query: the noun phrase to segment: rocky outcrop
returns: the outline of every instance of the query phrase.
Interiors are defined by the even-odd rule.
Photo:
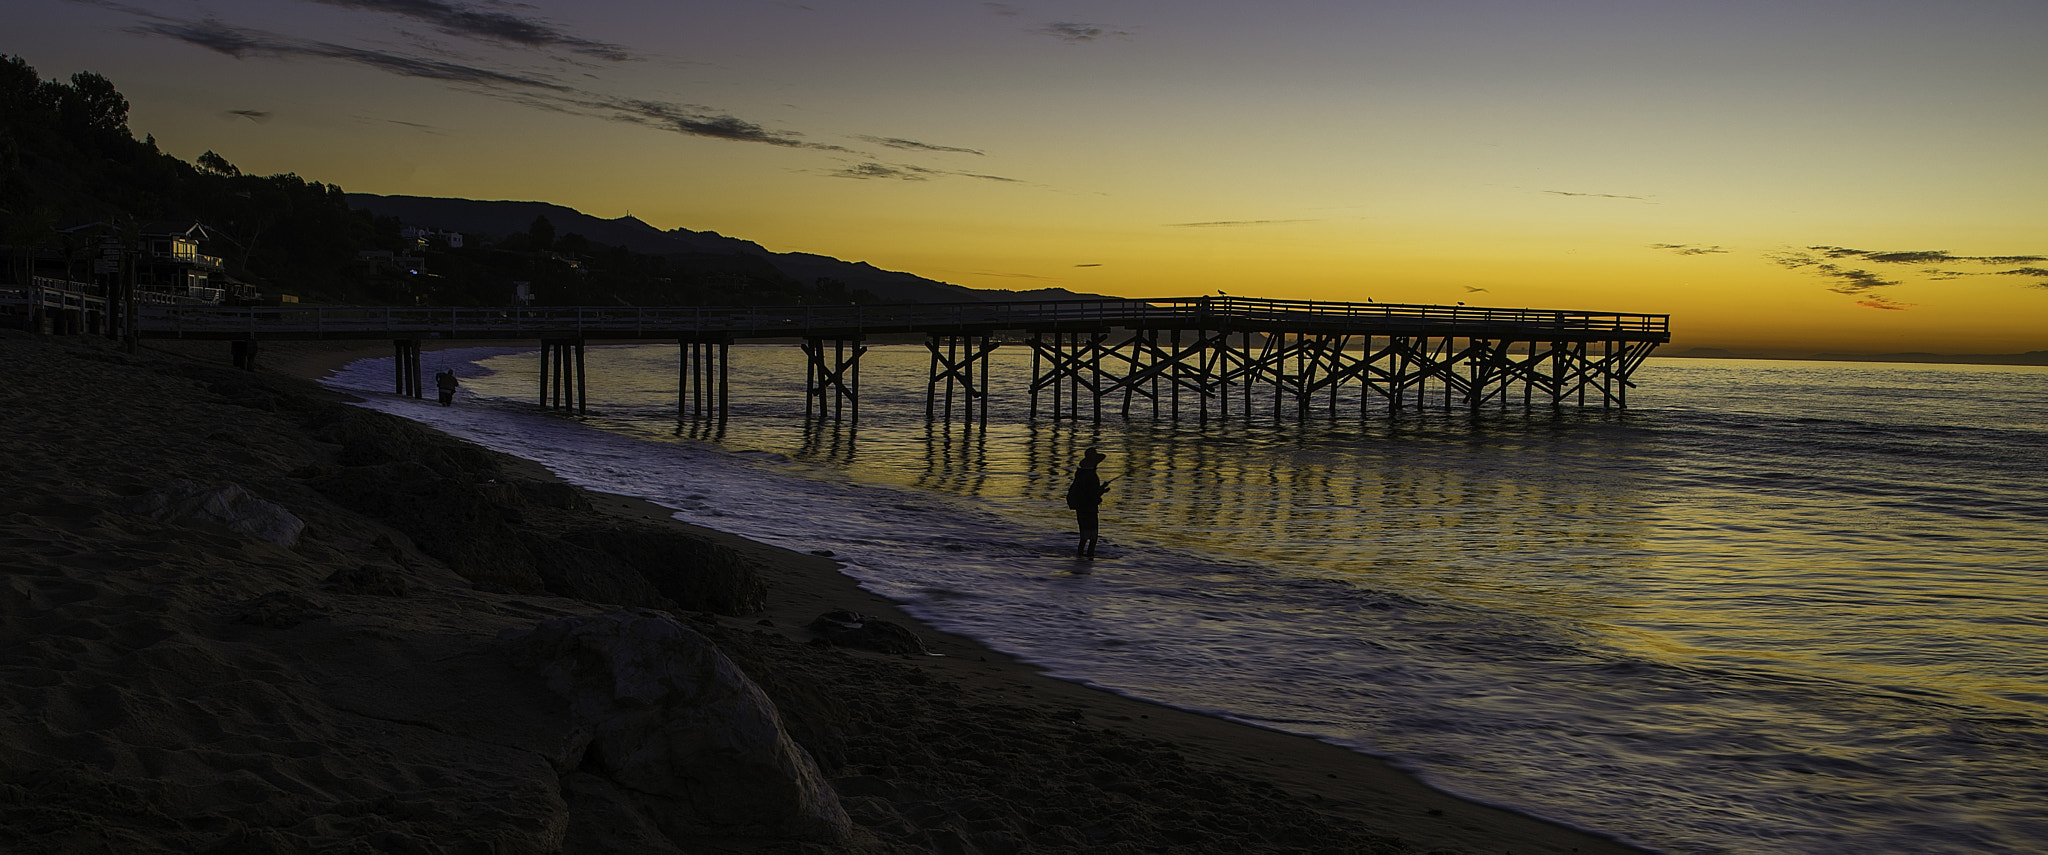
[[[750,836],[838,844],[851,834],[851,823],[832,789],[808,754],[785,733],[773,703],[710,640],[661,613],[632,610],[550,619],[531,630],[509,634],[503,639],[517,664],[544,676],[549,687],[567,700],[581,755],[569,761],[564,789],[603,797],[615,812],[623,806],[674,841],[710,836]]]
[[[894,623],[846,610],[836,610],[820,615],[807,626],[822,639],[835,646],[857,648],[898,655],[931,655],[920,639],[910,630]]]
[[[239,485],[229,484],[213,487],[204,487],[189,481],[180,480],[141,498],[135,508],[137,512],[155,519],[174,522],[206,521],[220,524],[232,530],[289,548],[297,543],[306,526],[299,518],[280,506],[256,497]]]
[[[746,616],[765,607],[767,588],[748,559],[714,540],[670,528],[620,520],[597,513],[583,492],[567,484],[511,480],[491,453],[379,413],[349,412],[329,421],[320,436],[342,446],[335,465],[298,472],[315,489],[344,507],[382,520],[400,529],[422,550],[478,584],[523,593],[547,593],[605,604]]]
[[[561,533],[562,541],[609,556],[637,570],[661,594],[688,609],[731,615],[748,615],[766,608],[767,586],[752,569],[747,560],[730,547],[671,528],[650,525],[620,524],[598,529],[584,529]]]

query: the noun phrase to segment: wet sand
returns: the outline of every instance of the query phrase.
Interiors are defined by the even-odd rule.
[[[374,851],[625,852],[1342,852],[1617,853],[1638,851],[1599,837],[1443,795],[1375,759],[1319,742],[1195,715],[1056,680],[970,640],[929,629],[839,573],[834,562],[691,526],[637,498],[566,491],[545,469],[338,402],[341,396],[303,381],[356,357],[389,354],[385,343],[266,345],[262,372],[229,369],[226,343],[182,344],[127,354],[104,342],[9,337],[0,339],[8,379],[0,408],[0,537],[10,590],[0,593],[0,722],[0,850],[31,852],[314,851],[363,845]],[[629,834],[562,784],[563,704],[536,678],[509,665],[496,637],[558,616],[601,613],[607,606],[561,593],[604,590],[618,602],[660,596],[628,585],[519,574],[492,557],[490,536],[506,527],[541,541],[598,526],[656,528],[731,558],[766,585],[765,607],[731,615],[678,607],[676,617],[716,642],[778,706],[787,729],[830,779],[857,830],[838,847],[765,838],[664,840]],[[155,519],[148,502],[180,480],[206,487],[231,483],[305,521],[302,537],[288,548],[215,523]],[[843,608],[909,627],[936,656],[910,656],[823,645],[806,626],[821,613]],[[385,479],[414,470],[475,502],[474,526],[453,514],[425,530],[373,500],[416,490]],[[347,583],[364,573],[402,580],[402,596]],[[366,447],[393,459],[365,464]]]

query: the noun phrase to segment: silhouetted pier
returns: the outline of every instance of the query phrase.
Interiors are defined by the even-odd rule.
[[[541,404],[580,411],[587,405],[582,351],[590,341],[678,341],[678,415],[684,418],[725,418],[729,399],[729,347],[742,340],[794,340],[806,355],[807,413],[837,417],[858,413],[861,359],[870,336],[921,334],[931,355],[927,392],[929,417],[986,419],[991,352],[1014,343],[1032,348],[1030,411],[1059,419],[1101,419],[1107,411],[1130,417],[1135,406],[1157,415],[1250,415],[1256,406],[1306,415],[1354,398],[1361,410],[1376,397],[1392,410],[1430,406],[1477,408],[1519,397],[1524,405],[1625,407],[1633,373],[1658,345],[1669,341],[1669,315],[1452,306],[1220,298],[1030,301],[933,305],[651,308],[147,307],[140,318],[143,337],[237,341],[237,363],[252,363],[263,340],[388,339],[395,343],[398,394],[420,396],[420,341],[536,341],[542,353]]]

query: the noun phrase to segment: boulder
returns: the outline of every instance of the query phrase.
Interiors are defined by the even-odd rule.
[[[407,596],[408,584],[403,574],[394,567],[366,564],[355,568],[338,570],[322,581],[324,586],[339,593],[396,597]]]
[[[239,485],[229,484],[213,487],[203,487],[192,482],[179,480],[141,498],[135,509],[140,513],[163,521],[182,522],[198,520],[220,523],[230,529],[289,548],[296,544],[305,527],[303,521],[282,507],[254,496]]]
[[[768,697],[707,639],[666,615],[640,609],[552,619],[530,630],[506,634],[505,641],[517,663],[544,676],[549,687],[566,699],[583,754],[576,768],[601,777],[674,841],[710,836],[767,837],[833,844],[845,841],[852,828],[836,794],[808,754],[790,739]]]
[[[933,655],[913,632],[897,624],[846,610],[836,610],[819,615],[807,627],[834,646],[858,648],[899,655]]]
[[[623,522],[607,527],[565,532],[560,536],[567,542],[611,556],[638,571],[661,594],[683,609],[735,616],[757,613],[766,607],[767,586],[747,558],[734,549],[704,536],[665,526]]]
[[[447,563],[455,572],[472,581],[496,583],[527,594],[544,590],[544,584],[533,565],[533,557],[520,544],[519,532],[506,518],[513,509],[497,503],[474,483],[439,475],[430,467],[412,461],[348,467],[310,479],[308,484],[345,508],[387,521],[405,533],[423,551]]]

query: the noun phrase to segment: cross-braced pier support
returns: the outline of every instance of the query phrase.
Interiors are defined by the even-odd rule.
[[[1189,400],[1202,418],[1238,413],[1307,418],[1319,408],[1334,418],[1343,406],[1354,406],[1364,415],[1377,400],[1389,413],[1434,407],[1478,409],[1495,400],[1505,407],[1518,388],[1525,407],[1596,402],[1603,408],[1626,408],[1632,374],[1654,350],[1658,342],[1618,340],[1535,341],[1462,336],[1390,335],[1309,332],[1295,333],[1182,329],[1137,329],[1115,345],[1107,333],[1039,333],[1033,337],[1032,415],[1038,415],[1040,392],[1050,390],[1053,418],[1080,418],[1089,410],[1099,422],[1105,397],[1122,395],[1122,416],[1131,417],[1134,403],[1149,402],[1152,415],[1178,418]]]
[[[401,396],[416,398],[423,397],[421,358],[421,342],[417,339],[394,339],[395,393]],[[243,354],[237,352],[238,366]]]
[[[585,343],[583,339],[550,339],[542,339],[541,348],[540,397],[543,408],[574,410],[580,415],[586,412],[586,374],[584,364]]]
[[[1033,332],[1027,343],[1033,350],[1033,378],[1029,391],[1031,416],[1035,418],[1040,411],[1041,392],[1049,392],[1051,416],[1055,419],[1081,419],[1083,394],[1086,390],[1094,422],[1102,418],[1102,400],[1109,389],[1102,366],[1104,358],[1114,358],[1116,349],[1103,346],[1110,339],[1107,331],[1055,332]]]
[[[844,417],[850,411],[853,418],[858,419],[858,397],[860,381],[859,362],[868,349],[858,337],[829,339],[813,337],[805,340],[801,346],[807,358],[806,379],[806,418],[830,416],[835,419]]]
[[[956,390],[959,394],[958,415],[963,422],[987,422],[989,355],[1001,346],[988,335],[932,333],[925,342],[931,356],[927,394],[927,420],[933,420],[942,412],[945,420],[950,422],[954,418]],[[941,384],[945,386],[943,396],[938,392]]]
[[[703,340],[682,339],[680,343],[678,394],[678,419],[688,421],[726,420],[729,413],[729,337]]]

